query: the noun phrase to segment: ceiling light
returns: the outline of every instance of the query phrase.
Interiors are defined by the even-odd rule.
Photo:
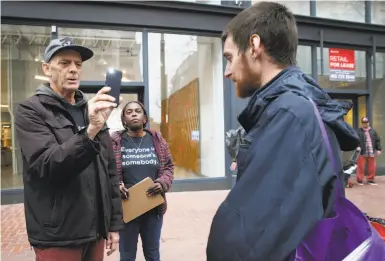
[[[49,77],[45,76],[37,75],[36,74],[34,78],[37,80],[46,81],[48,82],[49,81]]]

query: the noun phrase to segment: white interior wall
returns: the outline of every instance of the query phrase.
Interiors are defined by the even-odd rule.
[[[199,78],[199,124],[200,154],[201,174],[208,177],[217,177],[224,176],[225,171],[224,166],[225,157],[224,150],[224,130],[223,99],[222,47],[220,39],[215,39],[214,44],[212,38],[202,37],[197,37],[198,51],[193,53],[182,62],[173,78],[173,82],[172,90],[175,91],[183,87],[196,78]]]

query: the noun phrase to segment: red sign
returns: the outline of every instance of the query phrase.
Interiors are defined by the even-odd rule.
[[[329,48],[329,68],[331,69],[344,70],[350,70],[354,71],[355,69],[355,51],[353,50],[341,49],[333,48]]]

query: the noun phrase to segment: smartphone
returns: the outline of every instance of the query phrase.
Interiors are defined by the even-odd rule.
[[[111,90],[108,94],[114,97],[115,98],[115,102],[118,106],[119,104],[119,100],[121,88],[122,76],[122,71],[115,69],[108,69],[106,73],[106,76],[105,85],[111,88]]]

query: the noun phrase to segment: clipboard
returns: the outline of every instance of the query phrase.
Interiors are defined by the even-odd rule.
[[[154,183],[151,178],[147,177],[140,182],[133,186],[128,189],[129,193],[129,198],[122,200],[123,218],[123,222],[127,223],[152,209],[164,203],[165,202],[163,196],[159,194],[153,197],[147,196],[147,191]]]

